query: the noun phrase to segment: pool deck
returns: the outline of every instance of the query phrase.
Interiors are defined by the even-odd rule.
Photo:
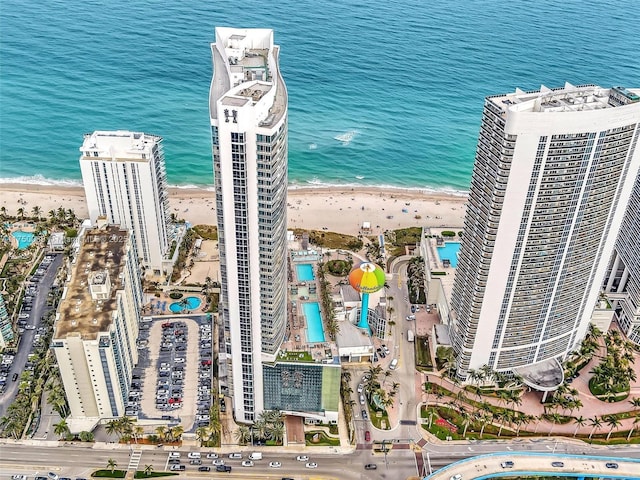
[[[319,286],[317,283],[317,279],[304,281],[297,280],[297,271],[294,264],[293,269],[294,279],[288,283],[288,298],[289,298],[288,309],[287,340],[282,345],[283,350],[292,351],[306,351],[310,353],[315,362],[320,362],[323,360],[328,359],[327,350],[330,350],[333,357],[338,357],[338,351],[335,343],[330,341],[325,331],[325,342],[316,342],[308,343],[306,332],[307,328],[306,319],[302,305],[304,303],[317,302],[320,306],[321,317],[324,318],[324,314],[319,296]],[[309,262],[314,266],[314,272],[316,266],[315,262]],[[312,289],[315,285],[315,291]]]
[[[208,307],[205,296],[196,292],[185,292],[182,298],[177,300],[170,298],[168,294],[161,294],[160,297],[156,297],[155,294],[145,294],[142,316],[174,315],[200,313],[206,312]],[[197,297],[202,301],[198,308],[191,310],[187,309],[179,312],[174,312],[170,310],[170,304],[178,302],[186,297]]]

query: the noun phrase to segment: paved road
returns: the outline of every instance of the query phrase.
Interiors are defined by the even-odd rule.
[[[7,376],[8,379],[6,391],[0,396],[0,417],[4,416],[9,406],[13,401],[18,391],[19,381],[12,381],[12,377],[14,373],[21,375],[25,368],[28,356],[31,352],[34,336],[37,330],[25,330],[21,336],[17,353],[15,357],[10,371]],[[63,258],[63,254],[57,254],[54,259],[50,264],[38,285],[38,290],[33,302],[29,319],[27,324],[39,327],[41,317],[50,307],[47,306],[47,296],[51,287]]]

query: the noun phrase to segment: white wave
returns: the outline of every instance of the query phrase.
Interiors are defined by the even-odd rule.
[[[356,175],[355,178],[359,180],[361,180],[365,178],[365,177],[360,175]]]
[[[196,190],[216,191],[215,190],[215,186],[213,185],[207,185],[185,184],[170,184],[169,183],[168,188],[173,189]]]
[[[314,150],[318,148],[316,147],[318,147],[316,143],[311,143],[308,148],[310,149],[308,150]]]
[[[10,177],[0,178],[0,184],[26,184],[33,185],[52,186],[75,187],[82,187],[83,185],[82,181],[71,179],[53,179],[47,178],[40,174],[30,176]]]
[[[345,146],[349,145],[353,140],[359,133],[360,132],[356,130],[352,130],[335,136],[334,135],[334,139],[339,141],[342,142],[342,145]]]
[[[294,181],[288,185],[288,190],[295,190],[309,188],[343,189],[366,190],[370,189],[375,190],[396,191],[400,193],[404,192],[409,193],[422,193],[426,195],[437,194],[465,197],[469,195],[468,191],[454,189],[450,187],[435,188],[433,187],[402,187],[397,185],[379,184],[374,184],[364,185],[361,183],[334,183],[324,182],[315,177],[313,179],[304,181],[304,183]]]

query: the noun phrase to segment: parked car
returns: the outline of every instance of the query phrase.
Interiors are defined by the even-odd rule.
[[[190,464],[193,465],[200,465],[202,464],[202,460],[200,459],[192,459],[191,461],[190,459]]]
[[[512,461],[505,461],[500,464],[502,468],[512,468],[514,466],[514,462]]]
[[[564,467],[564,463],[559,461],[554,461],[556,462],[552,462],[552,466],[555,467],[560,468]]]
[[[179,452],[169,452],[169,458],[179,458],[181,457],[181,453]]]
[[[606,468],[612,469],[616,469],[618,468],[618,464],[614,462],[608,462],[605,464]]]
[[[204,472],[208,472],[212,469],[208,466],[200,466],[198,469],[198,471]]]
[[[186,466],[185,465],[177,464],[175,465],[171,465],[170,467],[170,471],[184,471],[186,470]]]

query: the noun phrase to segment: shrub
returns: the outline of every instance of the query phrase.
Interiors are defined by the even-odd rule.
[[[335,276],[344,276],[348,274],[352,266],[352,262],[347,262],[346,260],[339,259],[335,260],[331,260],[326,263],[326,267],[329,273]]]
[[[179,292],[170,292],[169,295],[170,298],[176,300],[177,300],[183,297],[183,293]]]
[[[458,234],[458,235],[461,239],[463,236],[463,231],[459,231]]]
[[[441,236],[446,237],[455,237],[456,235],[456,233],[452,231],[442,231],[441,234]]]

